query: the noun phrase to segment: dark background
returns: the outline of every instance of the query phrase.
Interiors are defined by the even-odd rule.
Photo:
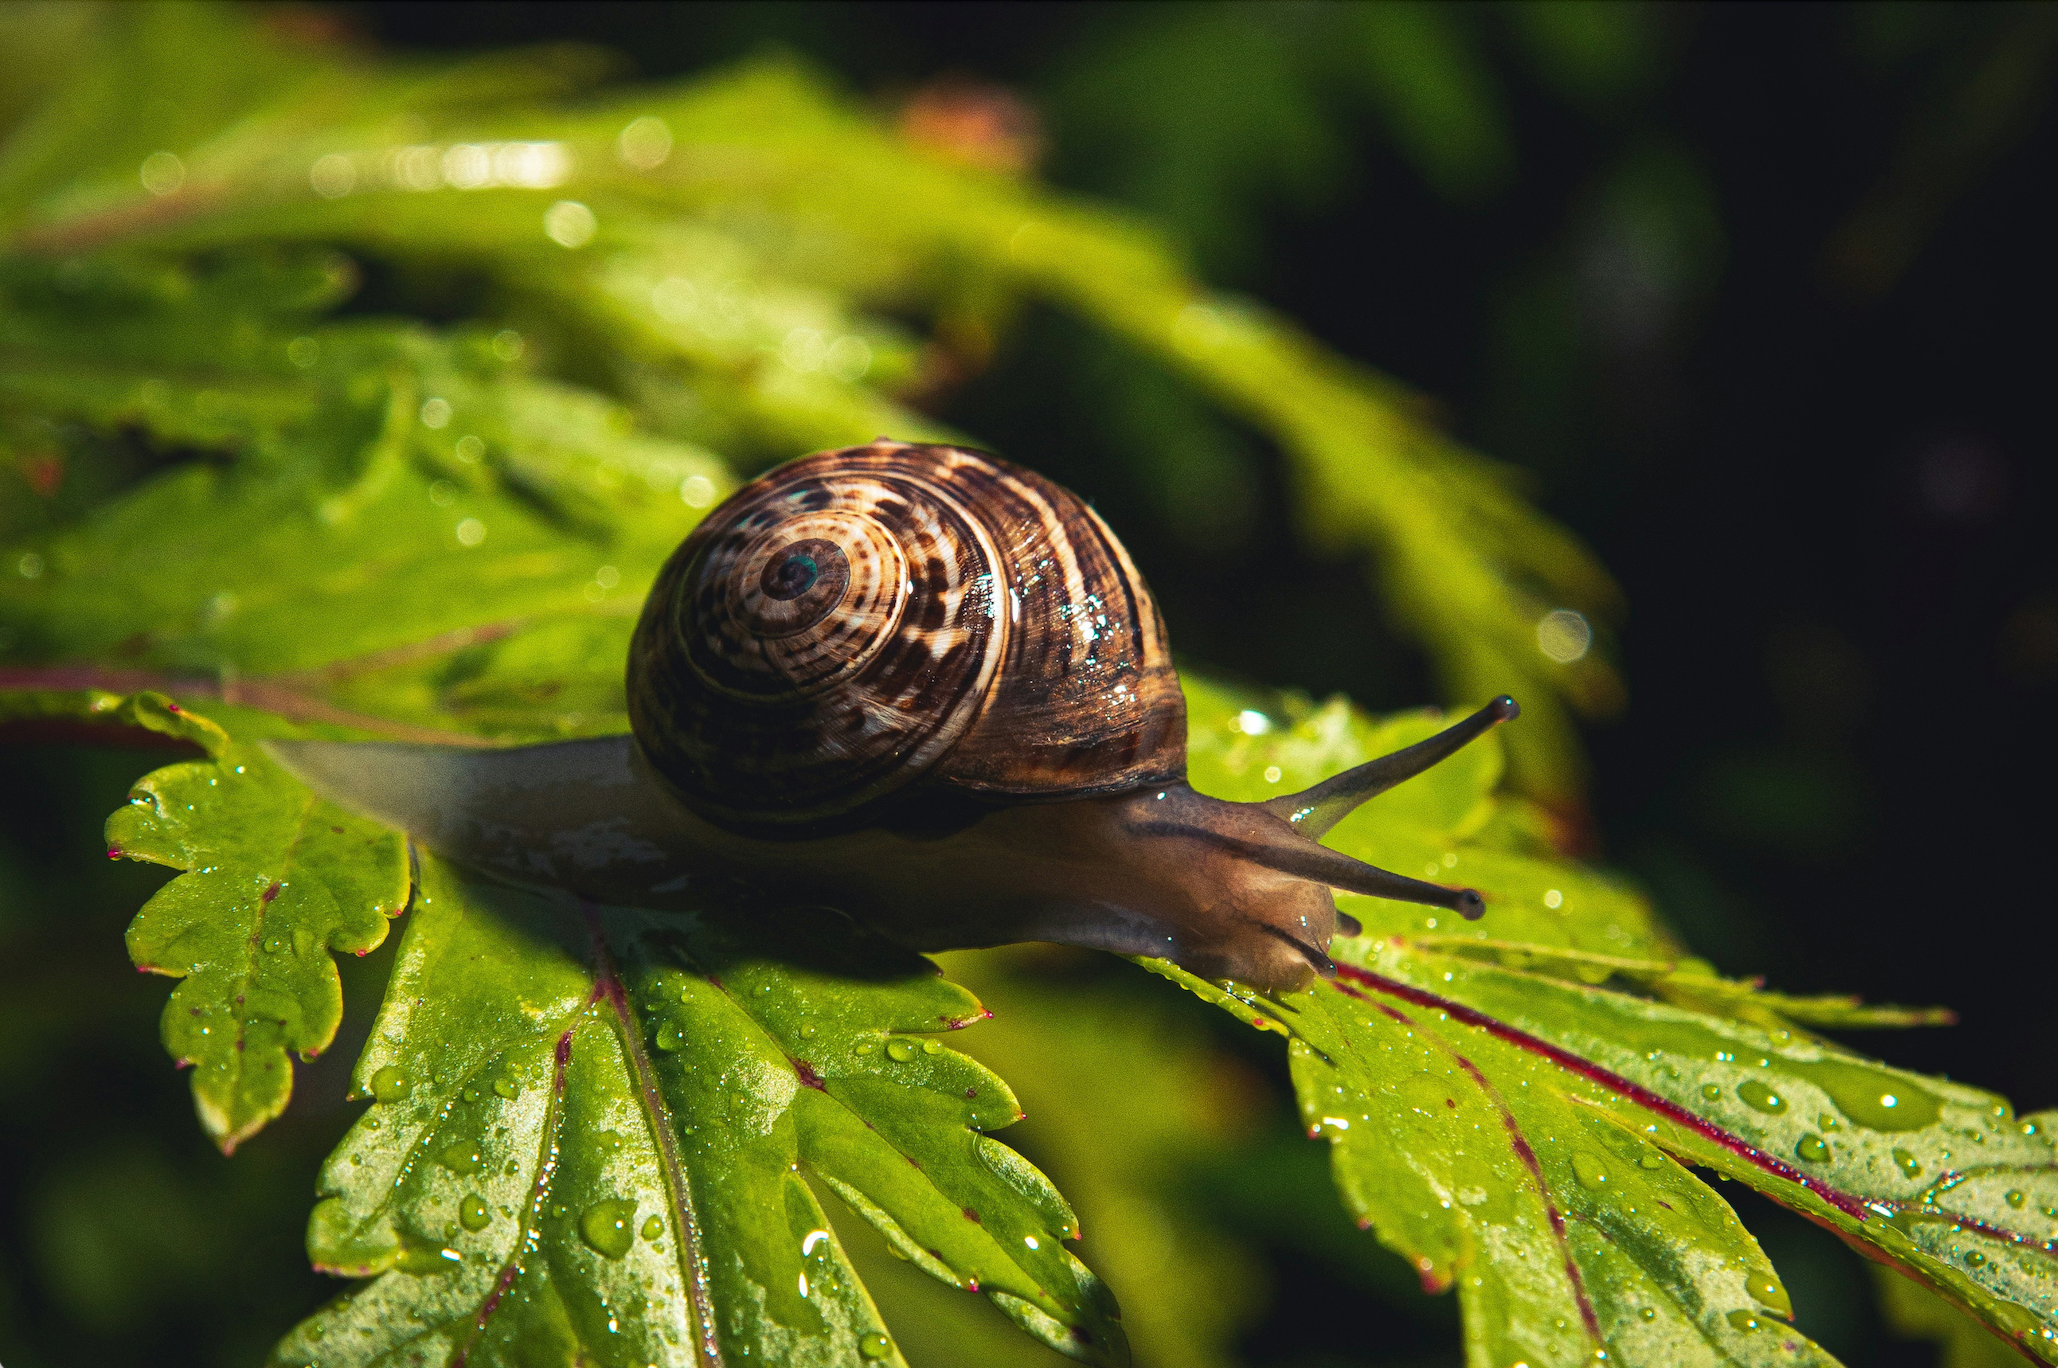
[[[1848,1037],[1860,1049],[2007,1092],[2023,1111],[2058,1104],[2051,1021],[2051,713],[2058,700],[2058,539],[2052,538],[2058,127],[2049,99],[2058,6],[1652,7],[1602,20],[1586,50],[1550,43],[1507,8],[1448,10],[1472,73],[1470,116],[1422,135],[1340,52],[1325,6],[419,4],[341,6],[367,42],[436,51],[571,39],[614,47],[634,76],[675,76],[783,45],[887,111],[939,76],[995,83],[1036,110],[1047,178],[1154,214],[1213,282],[1262,298],[1337,349],[1421,389],[1457,436],[1520,469],[1538,500],[1597,549],[1630,605],[1611,638],[1630,690],[1622,711],[1587,723],[1593,852],[1641,877],[1688,940],[1728,974],[1764,973],[1776,988],[1956,1007],[1956,1028]],[[1275,452],[1061,316],[1030,311],[981,372],[933,398],[940,416],[1092,497],[1137,555],[1186,658],[1211,670],[1397,708],[1433,697],[1434,683],[1354,568],[1299,543]],[[98,1039],[9,1054],[68,1120],[6,1159],[56,1173],[0,1216],[59,1229],[56,1257],[88,1270],[146,1258],[63,1235],[65,1210],[63,1144],[140,1106],[181,1115],[184,1089],[149,1041],[162,986],[138,982]],[[37,934],[96,949],[61,961],[120,971],[119,929],[153,881],[143,870],[84,866],[71,811],[109,811],[151,757],[22,753],[3,815],[22,870],[82,909],[78,922]],[[238,1238],[206,1205],[304,1208],[311,1164],[338,1121],[295,1107],[229,1180],[192,1126],[183,1152],[121,1140],[124,1191],[197,1208],[164,1229]],[[1833,1239],[1729,1187],[1790,1283],[1804,1326],[1851,1362],[1924,1364],[1934,1351],[1886,1336],[1870,1319],[1870,1281]],[[1253,1363],[1392,1362],[1338,1306],[1358,1293],[1283,1252],[1275,1307],[1245,1345]],[[232,1344],[196,1310],[190,1361],[254,1361],[279,1326],[274,1306],[318,1295],[288,1227],[240,1259],[250,1311]],[[189,1361],[177,1315],[136,1323],[116,1287],[98,1312],[157,1361]],[[36,1280],[0,1270],[0,1319],[55,1316]],[[1403,1356],[1455,1357],[1446,1322],[1392,1332]],[[11,995],[94,991],[7,975]]]

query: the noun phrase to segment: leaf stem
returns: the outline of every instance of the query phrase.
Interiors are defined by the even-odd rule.
[[[639,1031],[595,905],[583,899],[579,903],[586,919],[595,973],[594,1000],[607,1002],[616,1019],[616,1031],[635,1078],[661,1159],[663,1177],[671,1198],[678,1230],[676,1243],[684,1279],[698,1324],[699,1336],[693,1341],[698,1362],[716,1368],[722,1364],[710,1284],[710,1272],[703,1249],[691,1187],[679,1155],[676,1131]]]

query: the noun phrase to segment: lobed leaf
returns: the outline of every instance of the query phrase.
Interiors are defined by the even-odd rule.
[[[205,748],[208,759],[159,769],[136,783],[129,803],[107,821],[108,854],[185,870],[152,897],[128,929],[127,948],[139,969],[181,979],[161,1018],[163,1042],[182,1067],[193,1067],[192,1090],[202,1126],[227,1153],[283,1111],[292,1089],[290,1051],[309,1061],[332,1043],[342,1015],[341,987],[331,953],[364,953],[383,942],[388,920],[406,904],[409,882],[402,836],[317,798],[253,747],[234,742],[219,727],[158,696],[142,695],[121,706],[125,721]]]
[[[1335,940],[1338,977],[1307,992],[1263,997],[1233,984],[1208,985],[1161,961],[1148,966],[1252,1023],[1286,1036],[1305,1126],[1328,1141],[1345,1205],[1436,1288],[1455,1286],[1465,1308],[1468,1363],[1576,1362],[1600,1352],[1627,1362],[1746,1364],[1829,1361],[1821,1350],[1781,1323],[1793,1310],[1770,1264],[1722,1201],[1684,1166],[1705,1167],[1766,1192],[1971,1312],[2030,1356],[2058,1363],[2058,1166],[2051,1113],[2018,1120],[2005,1100],[1974,1088],[1894,1070],[1799,1030],[1794,1019],[1934,1021],[1916,1012],[1864,1017],[1851,999],[1813,1004],[1675,968],[1679,957],[1634,894],[1565,862],[1512,852],[1492,809],[1490,740],[1484,756],[1434,769],[1335,829],[1336,844],[1354,855],[1482,889],[1488,914],[1470,929],[1441,928],[1430,910],[1358,898],[1339,899],[1367,927],[1365,936]],[[1225,788],[1306,784],[1313,758],[1344,765],[1426,734],[1429,718],[1406,718],[1377,727],[1332,705],[1285,726],[1219,692],[1195,690],[1196,779]]]
[[[1021,1114],[1002,1080],[934,1038],[984,1015],[977,1001],[922,960],[857,932],[835,915],[714,902],[686,917],[583,905],[559,894],[485,883],[429,857],[385,1003],[354,1081],[373,1103],[324,1168],[308,1246],[319,1268],[374,1280],[304,1323],[275,1352],[276,1363],[536,1362],[535,1356],[626,1363],[895,1361],[899,1358],[817,1199],[819,1185],[881,1231],[902,1255],[951,1286],[983,1292],[1031,1334],[1084,1362],[1122,1362],[1127,1355],[1111,1297],[1063,1245],[1078,1232],[1070,1210],[1044,1177],[987,1134]]]

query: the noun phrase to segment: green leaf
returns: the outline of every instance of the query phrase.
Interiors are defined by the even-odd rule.
[[[956,952],[942,958],[948,974],[974,988],[997,1018],[972,1036],[966,1048],[1014,1080],[1028,1115],[1023,1141],[1061,1184],[1092,1234],[1095,1268],[1123,1293],[1125,1327],[1140,1362],[1201,1368],[1235,1363],[1235,1341],[1259,1308],[1263,1273],[1207,1220],[1178,1180],[1196,1165],[1230,1153],[1230,1141],[1249,1119],[1226,1065],[1193,1021],[1126,983],[1078,983],[1075,953],[1025,946],[1000,951]]]
[[[331,952],[365,953],[383,942],[389,918],[403,909],[409,892],[404,842],[398,834],[318,799],[252,747],[235,743],[218,727],[157,696],[143,695],[124,704],[125,721],[205,748],[209,759],[163,768],[142,779],[107,824],[108,854],[186,870],[152,897],[128,929],[128,951],[139,969],[181,979],[161,1019],[163,1041],[181,1067],[191,1066],[195,1107],[209,1135],[228,1152],[284,1110],[292,1089],[290,1052],[311,1060],[332,1042],[341,1019],[342,991]]]
[[[707,452],[638,434],[625,411],[590,394],[533,380],[492,359],[488,347],[393,330],[335,327],[305,334],[317,380],[306,413],[275,429],[253,433],[251,458],[228,467],[179,464],[37,543],[35,576],[0,578],[0,622],[22,667],[5,681],[14,689],[156,689],[188,701],[218,700],[328,732],[459,742],[480,735],[526,739],[622,728],[621,659],[635,610],[662,560],[733,480]],[[238,734],[276,734],[280,723],[251,720]]]
[[[923,960],[856,932],[834,915],[729,904],[684,916],[584,906],[565,896],[474,881],[429,856],[387,997],[354,1081],[374,1102],[325,1167],[308,1243],[318,1267],[376,1279],[305,1322],[277,1350],[275,1363],[414,1363],[418,1354],[479,1364],[591,1357],[601,1362],[695,1364],[698,1345],[714,1360],[843,1363],[899,1358],[817,1198],[825,1188],[936,1279],[985,1294],[1034,1336],[1085,1362],[1124,1362],[1127,1351],[1106,1290],[1063,1246],[1078,1233],[1070,1210],[1043,1176],[984,1132],[1016,1121],[1020,1109],[1001,1079],[935,1039],[982,1016],[980,1004]]]
[[[2058,1363],[2058,1171],[2051,1113],[2018,1120],[2003,1098],[1958,1084],[1894,1070],[1802,1032],[1785,1014],[1797,1001],[1674,967],[1678,956],[1635,895],[1565,861],[1521,852],[1494,810],[1492,741],[1376,801],[1335,831],[1338,848],[1410,873],[1475,884],[1487,897],[1486,917],[1461,933],[1425,909],[1354,897],[1339,899],[1367,934],[1333,943],[1340,975],[1307,992],[1273,996],[1200,981],[1162,961],[1148,966],[1253,1024],[1286,1036],[1306,1128],[1330,1141],[1337,1184],[1349,1209],[1436,1288],[1455,1286],[1464,1305],[1469,1363],[1579,1362],[1601,1349],[1619,1361],[1733,1364],[1828,1360],[1781,1321],[1792,1312],[1775,1272],[1724,1203],[1684,1166],[1714,1169],[1808,1215],[1872,1257],[1917,1278],[2044,1361]],[[1192,690],[1197,782],[1226,791],[1305,784],[1319,772],[1425,733],[1429,718],[1370,724],[1333,704],[1291,722],[1214,691]],[[1794,1012],[1848,1023],[1859,1009],[1846,998]]]

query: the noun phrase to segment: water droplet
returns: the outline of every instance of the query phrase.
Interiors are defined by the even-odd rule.
[[[417,1275],[447,1272],[456,1268],[462,1259],[456,1250],[437,1245],[408,1243],[404,1245],[396,1264],[402,1271]]]
[[[875,1047],[874,1042],[867,1041],[860,1043],[854,1047],[854,1053],[858,1055],[863,1056],[871,1054]]]
[[[468,1175],[477,1171],[482,1165],[482,1157],[476,1145],[469,1141],[459,1140],[445,1147],[438,1155],[439,1162],[456,1173]]]
[[[2022,1208],[2026,1201],[2026,1194],[2020,1190],[2009,1190],[2004,1195],[2004,1199],[2011,1208]]]
[[[1585,1152],[1580,1152],[1573,1155],[1572,1164],[1575,1176],[1581,1185],[1591,1189],[1601,1189],[1609,1182],[1610,1176],[1606,1167],[1597,1157]]]
[[[579,1217],[579,1229],[582,1240],[597,1252],[610,1259],[621,1259],[633,1245],[632,1219],[636,1208],[634,1199],[609,1199],[591,1204]]]
[[[484,1229],[492,1218],[485,1201],[478,1194],[467,1194],[461,1200],[459,1206],[459,1221],[466,1230],[476,1232]]]
[[[483,1094],[477,1086],[468,1084],[462,1089],[461,1096],[466,1103],[475,1103],[481,1100]]]
[[[1761,1323],[1751,1311],[1743,1309],[1729,1311],[1726,1318],[1732,1327],[1740,1331],[1754,1331],[1761,1328]]]
[[[814,1039],[818,1033],[818,1028],[812,1021],[801,1025],[799,1033],[802,1039]]]
[[[1840,1124],[1838,1118],[1832,1113],[1824,1112],[1818,1116],[1818,1129],[1826,1133],[1836,1131]]]
[[[1645,1307],[1640,1310],[1641,1318],[1647,1321],[1651,1321],[1656,1319],[1657,1313],[1656,1309],[1652,1307]]]
[[[1761,1112],[1776,1113],[1783,1112],[1787,1105],[1786,1101],[1762,1081],[1754,1079],[1745,1082],[1737,1088],[1738,1096],[1748,1105]]]
[[[286,948],[288,942],[286,937],[279,935],[272,935],[264,939],[262,947],[265,954],[278,954]]]
[[[1795,1146],[1795,1152],[1800,1159],[1813,1163],[1825,1162],[1832,1156],[1829,1147],[1821,1137],[1812,1133],[1801,1136]]]
[[[886,1053],[894,1062],[906,1062],[912,1059],[918,1051],[917,1042],[903,1037],[894,1037],[887,1042]]]
[[[623,1147],[625,1142],[622,1136],[617,1132],[611,1130],[600,1133],[595,1140],[596,1146],[602,1151],[610,1154],[619,1152]]]
[[[660,1051],[675,1052],[682,1048],[685,1042],[685,1035],[675,1023],[666,1020],[656,1032],[654,1044]]]
[[[1965,1252],[1964,1259],[1967,1265],[1975,1268],[1984,1266],[1987,1261],[1985,1255],[1977,1250]]]
[[[1791,1318],[1794,1309],[1789,1295],[1777,1278],[1767,1274],[1752,1276],[1749,1282],[1749,1292],[1763,1304],[1784,1317]]]
[[[397,1066],[389,1065],[378,1069],[372,1077],[370,1087],[374,1099],[381,1103],[389,1103],[408,1098],[412,1089],[412,1080],[406,1072]]]
[[[1707,1101],[1712,1102],[1720,1100],[1724,1094],[1722,1088],[1716,1084],[1710,1083],[1703,1085],[1700,1091],[1703,1098]]]
[[[922,1042],[922,1053],[932,1055],[940,1053],[942,1049],[940,1043],[931,1038]]]
[[[491,1086],[494,1093],[501,1098],[510,1100],[518,1096],[520,1089],[518,1083],[512,1079],[504,1076],[494,1080]]]
[[[1824,1091],[1843,1115],[1860,1126],[1888,1132],[1917,1130],[1935,1123],[1940,1116],[1940,1099],[1904,1079],[1868,1066],[1832,1060],[1812,1062],[1785,1061],[1786,1068]]]
[[[1892,1159],[1900,1168],[1905,1176],[1912,1179],[1919,1175],[1922,1170],[1920,1164],[1910,1152],[1902,1148],[1897,1147],[1891,1150]]]
[[[1658,1150],[1646,1148],[1642,1151],[1638,1161],[1641,1168],[1648,1170],[1653,1170],[1663,1167],[1666,1161],[1663,1155]]]
[[[858,1346],[860,1354],[866,1359],[875,1360],[884,1358],[892,1352],[892,1342],[886,1334],[876,1331],[865,1334],[859,1339]]]
[[[651,1214],[641,1226],[640,1232],[645,1241],[655,1241],[661,1238],[664,1232],[664,1224],[662,1218],[655,1214]]]

